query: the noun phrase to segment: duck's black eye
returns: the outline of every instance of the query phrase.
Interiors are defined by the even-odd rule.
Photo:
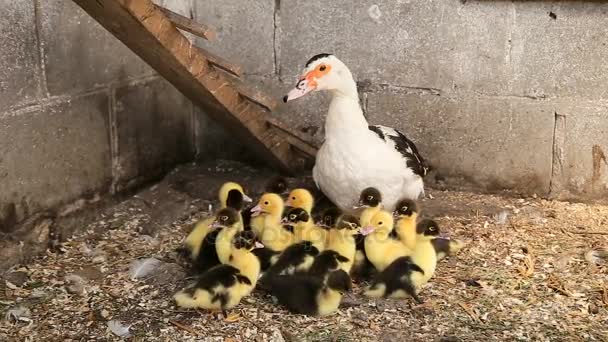
[[[321,71],[325,71],[326,70],[326,66],[325,65],[321,65],[319,69]]]
[[[265,200],[264,205],[269,205],[269,203],[270,202],[266,201]]]
[[[296,197],[294,196],[293,195],[292,200],[296,200]]]
[[[379,224],[377,225],[382,225],[383,223],[383,221],[381,221],[377,223]]]

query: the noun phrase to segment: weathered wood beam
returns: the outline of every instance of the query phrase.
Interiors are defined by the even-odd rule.
[[[251,148],[253,152],[261,157],[271,166],[290,173],[296,167],[302,157],[291,153],[291,143],[281,134],[274,132],[266,120],[270,113],[238,90],[230,79],[212,66],[221,64],[226,67],[227,62],[221,62],[195,46],[180,32],[160,9],[149,0],[73,0],[94,18],[170,82],[187,97],[200,106],[214,119],[226,127],[234,139]]]
[[[179,29],[193,34],[197,36],[205,39],[209,41],[212,41],[216,39],[216,34],[215,29],[209,26],[199,23],[198,23],[191,19],[174,12],[166,8],[156,5],[170,21]]]

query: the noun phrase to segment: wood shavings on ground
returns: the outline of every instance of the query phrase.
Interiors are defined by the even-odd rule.
[[[214,204],[215,190],[198,192],[192,189],[217,189],[217,185],[236,174],[232,173],[200,175],[192,169],[175,173],[160,183],[100,213],[97,219],[63,244],[58,252],[50,252],[28,264],[17,268],[0,282],[0,337],[1,341],[120,340],[119,334],[129,334],[132,341],[373,341],[436,340],[450,341],[531,340],[545,341],[560,340],[606,341],[608,337],[608,265],[586,255],[591,250],[603,250],[608,242],[608,206],[458,192],[430,190],[428,198],[422,201],[423,216],[436,218],[448,236],[466,241],[466,245],[461,252],[440,262],[436,274],[421,294],[425,304],[417,305],[411,300],[369,300],[361,295],[363,284],[355,284],[353,293],[346,295],[340,311],[330,317],[318,318],[290,314],[275,304],[269,296],[256,292],[242,301],[225,319],[221,313],[177,308],[172,301],[172,294],[187,283],[186,274],[174,250],[195,222],[206,214],[210,203]],[[158,260],[154,271],[131,278],[133,262],[148,258]],[[250,177],[241,175],[235,180],[251,184],[267,178],[267,173]]]

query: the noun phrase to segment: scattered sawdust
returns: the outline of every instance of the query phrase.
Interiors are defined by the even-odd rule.
[[[318,318],[289,314],[265,295],[255,292],[229,313],[228,321],[220,313],[176,308],[171,295],[188,281],[174,251],[194,222],[207,213],[204,209],[161,226],[153,236],[142,235],[150,218],[135,197],[115,206],[114,212],[62,244],[59,252],[50,252],[15,270],[27,275],[27,279],[19,284],[0,282],[0,313],[11,312],[11,319],[0,322],[0,341],[27,340],[33,341],[62,340],[119,339],[108,328],[108,322],[118,321],[128,327],[133,341],[181,341],[185,340],[234,341],[305,341],[462,340],[565,340],[606,341],[608,334],[608,268],[607,264],[591,264],[585,258],[585,252],[608,245],[608,235],[594,234],[608,231],[608,206],[484,195],[462,192],[430,191],[433,199],[425,199],[420,205],[430,207],[443,228],[451,237],[464,240],[467,246],[457,255],[440,262],[435,276],[422,292],[423,305],[416,305],[410,300],[370,300],[361,296],[362,284],[356,284],[341,310],[330,317]],[[137,258],[157,258],[161,263],[162,275],[134,280],[129,275],[129,267]],[[70,291],[72,273],[83,278],[84,291]],[[18,320],[14,308],[29,313]],[[573,234],[569,231],[586,232],[592,234]]]

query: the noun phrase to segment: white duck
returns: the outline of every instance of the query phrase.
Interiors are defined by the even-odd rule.
[[[359,195],[363,189],[372,186],[380,190],[383,197],[384,209],[392,211],[399,200],[405,198],[416,200],[424,191],[423,177],[427,174],[428,167],[413,142],[406,138],[404,134],[393,128],[378,125],[370,126],[364,116],[360,106],[356,84],[350,71],[342,61],[330,54],[320,54],[311,58],[307,63],[297,85],[283,98],[285,102],[301,97],[312,91],[330,90],[332,97],[325,124],[325,140],[317,154],[313,174],[316,184],[327,197],[342,210],[352,212],[358,203]]]

